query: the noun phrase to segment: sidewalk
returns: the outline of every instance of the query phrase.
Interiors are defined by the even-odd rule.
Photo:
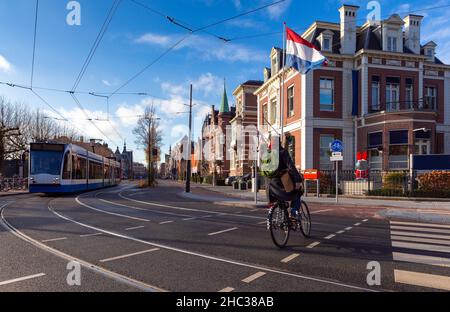
[[[18,195],[28,194],[29,193],[28,190],[10,190],[12,191],[4,192],[0,192],[0,197],[2,197]]]
[[[450,201],[444,201],[440,200],[432,201],[411,200],[405,199],[400,200],[396,199],[380,199],[368,198],[346,197],[339,197],[339,201],[337,204],[335,198],[325,197],[319,197],[309,196],[305,198],[305,200],[312,203],[319,203],[333,205],[360,206],[374,206],[382,208],[387,208],[391,207],[395,208],[414,209],[432,209],[447,210],[450,214]],[[219,186],[213,187],[209,185],[192,184],[193,188],[199,188],[214,192],[220,197],[230,200],[230,198],[241,199],[242,201],[254,203],[254,193],[249,191],[243,191],[235,190],[231,187],[227,186]],[[266,195],[264,189],[258,193],[258,202],[266,203]]]

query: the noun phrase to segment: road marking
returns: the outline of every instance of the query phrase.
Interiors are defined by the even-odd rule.
[[[94,234],[89,234],[81,235],[79,236],[83,238],[96,236],[103,235],[103,233],[92,233]]]
[[[254,209],[250,210],[250,212],[255,212],[260,210],[258,209]]]
[[[175,221],[163,221],[165,222],[161,222],[158,224],[162,225],[172,223]]]
[[[19,278],[8,280],[0,282],[0,286],[2,286],[10,284],[27,280],[36,278],[41,277],[47,275],[44,273],[38,273],[40,274],[31,275]]]
[[[393,225],[406,225],[424,227],[443,228],[445,228],[450,229],[450,225],[439,224],[423,223],[404,222],[394,221],[390,221],[390,224]]]
[[[342,234],[346,232],[343,230],[336,232],[336,234]]]
[[[313,243],[308,246],[306,247],[310,249],[311,249],[319,245],[321,243],[319,242],[315,242]]]
[[[450,253],[450,247],[441,246],[435,245],[421,244],[417,243],[413,243],[401,242],[393,241],[392,244],[393,247],[419,250],[432,251]]]
[[[206,216],[200,218],[211,218],[214,216],[210,215],[208,215]]]
[[[265,275],[267,274],[264,272],[259,272],[257,273],[256,273],[242,280],[242,282],[246,283],[248,284]]]
[[[450,247],[450,240],[444,240],[425,238],[408,237],[402,236],[395,236],[391,235],[391,240],[398,240],[414,242],[418,242],[434,244],[443,245],[449,245]]]
[[[395,231],[391,231],[391,235],[398,235],[412,237],[424,237],[440,239],[449,239],[450,241],[450,237],[446,235],[429,234],[425,233],[415,233],[411,232]]]
[[[395,226],[391,226],[391,229],[398,230],[415,231],[422,232],[439,233],[446,234],[450,234],[450,230],[439,229],[431,228],[425,228],[413,227],[401,226],[397,226],[393,225]]]
[[[239,229],[236,227],[228,229],[221,231],[207,234],[209,235],[207,236],[212,236],[225,233],[228,232],[233,231]]]
[[[287,263],[300,256],[300,254],[296,253],[293,254],[281,260],[281,263]]]
[[[149,241],[126,235],[103,229],[75,220],[56,211],[49,205],[47,209],[60,218],[65,220],[92,230],[102,232],[106,234],[121,238],[166,250],[168,250],[205,259],[222,263],[232,264],[237,266],[274,273],[279,275],[292,277],[304,280],[313,281],[325,284],[338,286],[346,288],[369,292],[379,292],[378,290],[347,284],[342,282],[338,282],[305,275],[287,272],[275,269],[267,268],[247,263],[222,258],[175,247],[170,246]],[[89,264],[82,260],[76,260],[82,264],[87,267]],[[108,271],[109,274],[118,276],[118,274]],[[53,253],[61,253],[56,250],[52,249]],[[70,256],[64,254],[66,259],[70,259]],[[145,285],[144,283],[133,280],[134,283],[140,283]],[[95,265],[90,265],[89,268],[94,269]],[[153,286],[147,286],[154,289],[157,288]],[[43,244],[43,248],[49,248]],[[1,220],[5,221],[3,215]]]
[[[227,293],[225,292],[230,292],[234,291],[234,288],[230,287],[227,287],[219,291],[220,292]]]
[[[332,234],[324,238],[327,240],[329,240],[335,237],[337,235],[334,234]]]
[[[138,226],[134,227],[126,228],[125,231],[130,231],[140,229],[146,227],[144,226]]]
[[[95,208],[91,206],[81,202],[79,199],[79,196],[75,198],[75,201],[80,205],[92,210],[107,214],[129,219],[146,222],[148,222],[151,220],[139,218],[121,214],[111,212],[100,209]]]
[[[355,224],[353,225],[357,227],[361,225],[361,223],[355,223]]]
[[[368,219],[364,219],[364,220],[361,221],[363,222],[368,222],[369,220]]]
[[[130,257],[144,254],[160,250],[159,248],[154,248],[152,249],[151,249],[139,252],[123,255],[115,257],[105,259],[101,260],[98,261],[102,263],[113,261]]]
[[[450,267],[450,259],[446,258],[439,257],[435,257],[423,255],[411,254],[395,252],[393,252],[393,260],[398,261],[416,263],[431,265],[435,266]]]
[[[314,211],[309,214],[316,214],[326,212],[333,211],[336,209],[323,209],[325,210]]]
[[[68,238],[66,237],[59,237],[61,238],[48,239],[40,241],[44,243],[48,242],[51,242],[65,240]]]
[[[189,218],[183,219],[183,221],[189,221],[197,219],[196,217],[193,217]]]
[[[344,229],[346,230],[344,231],[349,231],[353,229],[353,227],[348,227]]]
[[[399,283],[412,285],[425,287],[444,290],[450,291],[450,277],[445,276],[428,274],[415,272],[406,271],[398,270],[394,270],[395,282]]]
[[[128,205],[117,203],[103,199],[97,197],[97,195],[101,194],[103,193],[97,193],[96,196],[97,199],[103,202],[112,204],[118,206],[124,207],[135,210],[142,211],[152,212],[158,214],[174,216],[181,217],[191,217],[193,216],[182,214],[181,214],[166,212],[155,210],[142,208]]]
[[[129,198],[125,196],[124,197],[122,193],[119,193],[118,196],[126,200],[139,203],[146,205],[165,208],[180,210],[185,211],[190,211],[201,212],[205,213],[210,214],[229,216],[234,216],[242,218],[242,217],[254,219],[266,219],[263,217],[261,217],[243,214],[239,215],[240,214],[227,213],[223,213],[221,212],[204,210],[191,208],[180,207],[168,205],[160,204],[152,202],[142,201]]]
[[[261,222],[259,222],[258,225],[265,224],[267,224],[267,220]]]

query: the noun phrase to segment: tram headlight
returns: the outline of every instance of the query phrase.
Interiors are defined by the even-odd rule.
[[[53,180],[53,184],[58,184],[59,182],[59,178],[54,178]]]

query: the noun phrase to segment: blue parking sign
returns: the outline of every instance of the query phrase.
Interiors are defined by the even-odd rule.
[[[339,140],[334,140],[330,145],[330,151],[336,153],[343,152],[343,142]]]

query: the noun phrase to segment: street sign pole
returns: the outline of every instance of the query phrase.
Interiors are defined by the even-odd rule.
[[[335,162],[336,166],[336,203],[338,203],[338,197],[339,193],[338,188],[339,181],[338,180],[338,172],[339,164],[338,166],[339,162],[337,161]]]

